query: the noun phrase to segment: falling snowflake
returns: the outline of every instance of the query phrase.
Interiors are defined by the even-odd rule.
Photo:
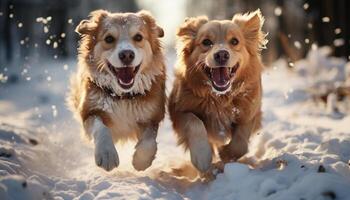
[[[345,43],[344,39],[340,38],[336,39],[333,41],[334,46],[339,47],[344,45]]]
[[[22,28],[23,27],[23,23],[19,22],[21,23],[18,23],[17,27],[18,25],[18,28]]]
[[[74,21],[70,18],[69,20],[68,18],[68,24],[72,24],[73,22]]]
[[[307,10],[309,8],[309,4],[307,3],[306,2],[303,6],[304,10]]]
[[[43,29],[44,33],[48,33],[49,32],[49,28],[46,26],[45,25]]]
[[[53,43],[53,47],[55,50],[58,46],[58,43],[56,42]]]
[[[55,105],[53,105],[51,106],[52,110],[53,117],[57,117],[58,113],[57,109]]]
[[[48,76],[47,78],[47,82],[48,80],[49,82],[52,80],[51,76]]]
[[[328,17],[323,17],[322,20],[322,22],[326,23],[330,22],[330,18]]]
[[[14,16],[13,12],[12,14],[11,12],[9,15],[9,18],[13,18]]]
[[[312,29],[313,28],[313,24],[312,23],[308,23],[307,25],[309,29]]]
[[[336,28],[334,31],[335,34],[340,34],[341,33],[341,29],[340,28]]]
[[[276,7],[274,10],[274,14],[277,16],[281,16],[282,12],[282,11],[281,7]]]
[[[21,74],[23,75],[28,73],[28,70],[27,69],[23,69],[22,73]]]
[[[64,66],[63,64],[63,69],[66,70],[68,70],[69,67],[66,63]]]
[[[294,46],[298,49],[302,48],[301,47],[301,43],[298,41],[294,41]]]
[[[36,22],[42,22],[43,17],[42,19],[42,17],[38,17],[37,19],[36,17]]]
[[[47,45],[50,45],[51,44],[51,40],[49,39],[47,39],[46,42]]]
[[[310,40],[307,38],[303,41],[307,44],[309,44]]]
[[[60,37],[61,35],[61,38],[65,38],[66,36],[66,34],[65,33],[61,33]]]
[[[37,19],[36,17],[36,22],[44,24],[47,24],[48,22],[48,20],[47,19],[42,17],[38,17]]]

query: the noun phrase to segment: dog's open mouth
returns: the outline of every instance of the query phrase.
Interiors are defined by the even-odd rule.
[[[205,71],[212,84],[212,87],[216,90],[220,92],[223,92],[230,88],[232,77],[234,77],[234,76],[236,72],[239,67],[239,63],[238,62],[232,67],[217,67],[213,68],[208,66],[205,67]]]
[[[133,86],[135,78],[136,75],[140,67],[141,63],[135,67],[131,67],[131,66],[117,68],[108,62],[107,63],[108,67],[117,79],[118,80],[118,84],[124,89],[129,89]]]

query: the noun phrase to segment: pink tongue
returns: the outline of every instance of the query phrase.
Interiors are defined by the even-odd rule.
[[[226,85],[226,84],[229,80],[230,79],[229,72],[228,68],[226,67],[221,67],[217,68],[213,68],[211,73],[213,81],[216,83],[214,84],[221,85]]]
[[[134,77],[134,68],[132,67],[122,67],[124,68],[119,68],[117,71],[117,75],[118,79],[119,79],[124,83],[130,83]]]

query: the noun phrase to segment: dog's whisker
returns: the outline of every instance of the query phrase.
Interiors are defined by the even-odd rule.
[[[196,62],[195,65],[189,68],[188,72],[191,73],[200,71],[205,65],[204,61],[202,60],[200,60]]]
[[[104,62],[99,60],[98,62],[97,60],[97,70],[100,72],[102,72],[105,64],[104,63]]]

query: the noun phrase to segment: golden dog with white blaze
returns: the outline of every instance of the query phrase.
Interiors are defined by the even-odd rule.
[[[169,98],[168,107],[173,126],[178,137],[178,143],[189,149],[192,163],[200,172],[206,172],[210,169],[215,150],[217,150],[222,161],[227,162],[236,160],[245,154],[248,150],[248,142],[251,135],[261,127],[261,97],[262,93],[261,76],[263,65],[260,58],[260,51],[266,43],[265,36],[261,29],[264,20],[259,10],[252,13],[243,15],[239,14],[235,15],[232,20],[217,20],[209,21],[207,17],[188,18],[180,27],[177,32],[179,61],[175,72],[176,76],[173,89]]]
[[[95,148],[95,160],[97,165],[109,171],[119,165],[119,158],[114,143],[128,139],[137,139],[132,163],[135,169],[144,170],[151,165],[157,150],[156,138],[160,121],[164,118],[166,97],[165,92],[165,67],[163,54],[159,39],[164,34],[162,29],[157,25],[153,17],[146,11],[135,13],[112,13],[102,10],[91,12],[89,19],[81,21],[76,30],[82,37],[79,49],[78,64],[78,71],[72,78],[68,100],[70,106],[83,126],[83,131],[88,137],[93,139]]]

